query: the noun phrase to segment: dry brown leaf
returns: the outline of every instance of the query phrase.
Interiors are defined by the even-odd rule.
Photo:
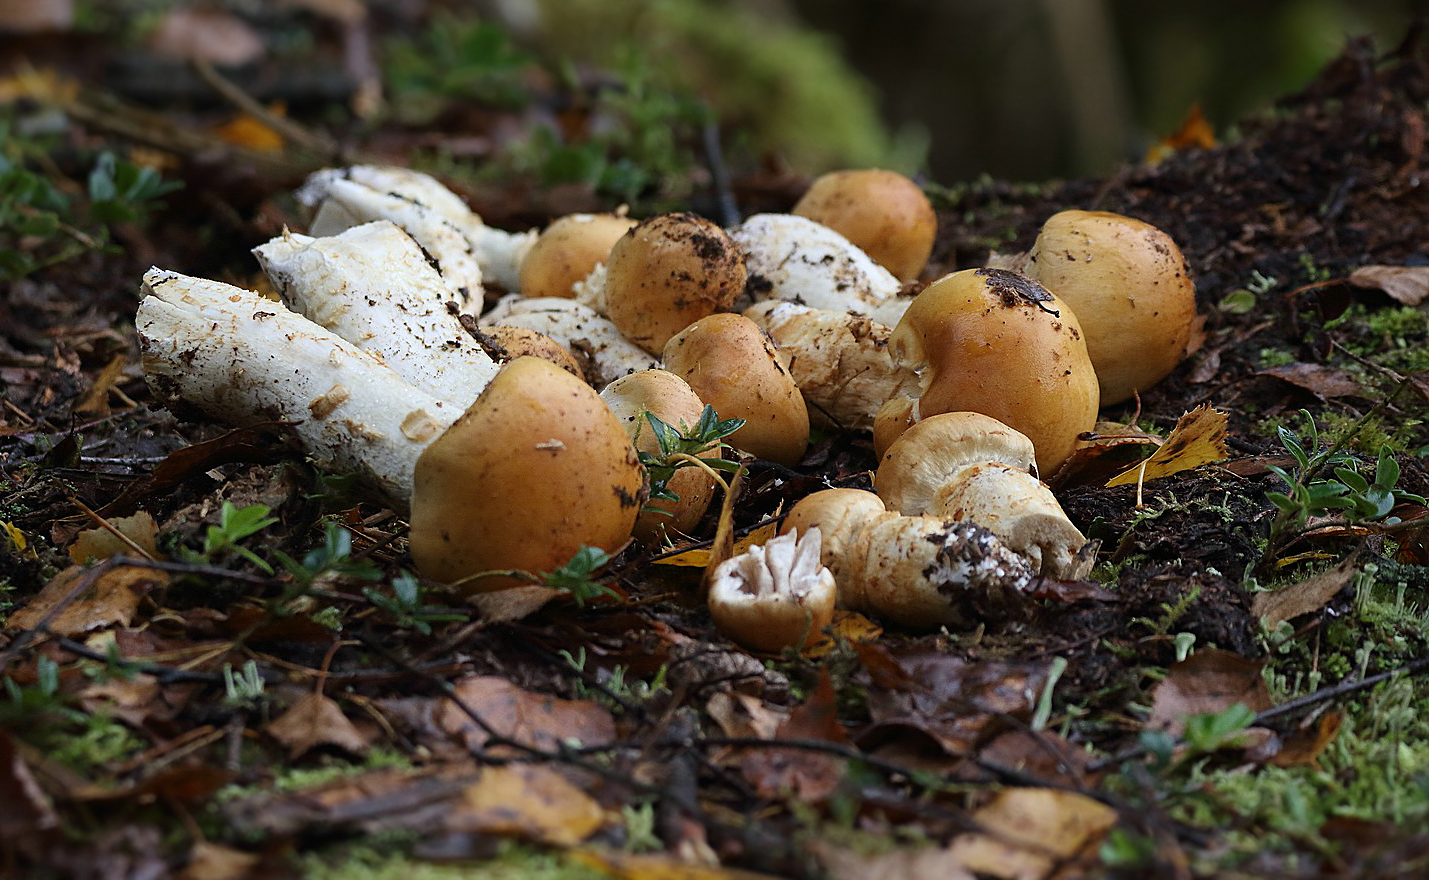
[[[942,847],[924,847],[899,849],[888,852],[870,854],[858,852],[818,840],[810,848],[832,880],[884,880],[891,877],[900,880],[974,880],[974,875],[962,864],[960,856]]]
[[[1364,397],[1366,393],[1359,380],[1347,371],[1312,363],[1298,362],[1260,370],[1257,375],[1269,376],[1294,385],[1307,391],[1322,400],[1345,397]]]
[[[245,880],[258,865],[260,856],[206,841],[200,841],[191,850],[188,864],[179,875],[180,880]]]
[[[740,765],[743,774],[763,797],[793,796],[803,803],[819,803],[832,794],[842,780],[846,759],[838,755],[813,750],[778,748],[755,748],[746,754]],[[791,712],[789,718],[779,726],[774,740],[811,740],[849,746],[849,738],[838,716],[837,698],[826,668],[807,700]]]
[[[604,850],[581,849],[570,853],[571,860],[605,873],[618,880],[778,880],[774,876],[750,871],[688,863],[666,854],[633,854]]]
[[[1180,151],[1192,148],[1208,149],[1217,145],[1213,128],[1203,115],[1199,102],[1192,105],[1176,130],[1149,147],[1143,159],[1146,165],[1156,165]]]
[[[475,607],[481,620],[491,623],[509,622],[522,619],[534,613],[556,598],[568,595],[567,591],[536,585],[525,585],[474,594],[466,598],[467,603]]]
[[[72,636],[116,625],[127,626],[131,622],[143,596],[152,590],[167,583],[169,578],[165,573],[137,566],[120,566],[106,571],[97,577],[93,585],[61,610],[47,626],[50,631],[61,636]],[[54,609],[58,607],[89,572],[88,568],[76,565],[66,569],[54,578],[26,605],[12,614],[6,621],[5,629],[33,629]]]
[[[712,720],[717,724],[724,735],[729,737],[773,739],[779,728],[789,717],[786,713],[766,706],[760,698],[751,695],[728,691],[719,691],[709,698],[706,709]]]
[[[335,700],[314,692],[302,698],[266,727],[267,733],[289,749],[289,758],[296,758],[317,746],[326,745],[335,746],[353,754],[362,754],[369,744],[367,739],[346,717]]]
[[[1318,758],[1335,738],[1341,728],[1343,717],[1339,712],[1328,712],[1313,728],[1306,730],[1297,730],[1285,738],[1284,743],[1269,763],[1279,767],[1306,766],[1318,766]]]
[[[156,54],[184,60],[204,60],[218,65],[237,66],[257,60],[264,54],[264,44],[258,33],[241,19],[223,10],[195,7],[181,7],[166,13],[148,40],[150,50]]]
[[[476,782],[466,787],[444,823],[447,831],[463,833],[476,832],[523,838],[556,845],[571,846],[587,838],[604,824],[604,812],[595,801],[554,769],[543,765],[515,764],[485,768]]]
[[[1353,579],[1358,569],[1357,557],[1352,556],[1333,568],[1290,586],[1270,592],[1257,593],[1252,602],[1252,611],[1268,629],[1273,629],[1280,623],[1302,615],[1319,611],[1331,600]]]
[[[1429,267],[1370,265],[1354,270],[1349,277],[1349,282],[1357,287],[1380,290],[1403,305],[1416,306],[1429,299]]]
[[[114,555],[132,555],[135,550],[124,541],[105,528],[94,528],[78,532],[68,552],[72,562],[81,563],[91,560],[102,560]],[[109,518],[105,521],[152,557],[157,557],[157,524],[149,513],[141,511],[131,516]]]
[[[1143,458],[1146,454],[1145,447],[1158,447],[1164,442],[1161,438],[1130,425],[1103,421],[1096,424],[1093,430],[1079,436],[1072,453],[1053,475],[1045,476],[1049,485],[1059,489],[1095,484],[1099,485]]]
[[[610,713],[594,701],[568,700],[523,690],[505,679],[494,676],[473,676],[455,683],[455,696],[500,737],[538,749],[552,749],[571,739],[579,740],[583,745],[600,745],[612,742],[615,736],[615,725]],[[468,749],[476,750],[484,747],[491,736],[451,698],[444,698],[437,714],[438,725],[450,735],[462,741]]]
[[[947,850],[960,866],[976,874],[1012,880],[1038,880],[1049,876],[1058,863],[1076,855],[1086,847],[1096,842],[1115,824],[1117,817],[1115,810],[1087,796],[1059,789],[1009,788],[1000,792],[992,802],[976,811],[973,817],[981,831],[956,837]]]
[[[815,658],[826,656],[840,649],[841,643],[862,643],[876,641],[883,633],[883,627],[860,613],[840,609],[835,611],[834,620],[821,636],[819,640],[803,652],[806,657]]]
[[[1165,677],[1155,688],[1151,713],[1145,723],[1146,729],[1167,731],[1177,735],[1184,731],[1187,716],[1220,712],[1242,703],[1257,713],[1270,707],[1269,693],[1261,674],[1262,663],[1231,652],[1208,648],[1196,650],[1189,658],[1172,666]]]
[[[109,413],[108,397],[110,391],[123,375],[127,359],[125,354],[121,353],[112,358],[94,379],[88,392],[74,406],[74,412],[101,414]]]
[[[1195,409],[1182,415],[1162,446],[1146,460],[1108,481],[1105,486],[1133,485],[1141,481],[1170,475],[1205,464],[1223,460],[1228,456],[1226,441],[1228,415],[1204,403]]]

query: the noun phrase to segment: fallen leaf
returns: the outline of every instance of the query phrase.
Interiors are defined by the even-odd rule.
[[[788,718],[788,714],[766,706],[763,700],[752,695],[726,691],[720,691],[711,696],[705,709],[726,737],[773,739],[779,728]]]
[[[1034,788],[1010,788],[1000,791],[992,802],[976,811],[973,817],[980,831],[956,837],[948,849],[960,866],[978,875],[1017,880],[1038,880],[1050,875],[1059,862],[1069,859],[1100,839],[1116,823],[1117,815],[1115,810],[1085,795],[1058,789]]]
[[[1356,287],[1380,290],[1403,305],[1416,306],[1429,299],[1429,267],[1370,265],[1354,270],[1349,277],[1349,282]]]
[[[806,657],[817,658],[825,656],[839,649],[841,642],[851,643],[870,642],[877,640],[884,632],[881,626],[860,613],[843,610],[836,610],[833,622],[825,630],[819,640],[803,652]]]
[[[815,750],[771,747],[750,749],[741,762],[741,770],[762,797],[792,796],[803,803],[820,803],[835,791],[842,780],[847,759],[838,755]],[[837,700],[828,671],[824,669],[806,701],[791,712],[789,718],[779,726],[773,741],[784,740],[818,741],[850,746],[848,735],[838,717]]]
[[[1205,464],[1225,459],[1228,455],[1226,443],[1228,415],[1204,404],[1182,415],[1162,446],[1146,460],[1108,481],[1105,486],[1133,485],[1141,481],[1170,475]]]
[[[130,545],[107,529],[99,527],[79,532],[67,552],[74,563],[85,563],[92,560],[102,560],[114,555],[132,555],[135,551]],[[149,513],[141,511],[131,516],[108,518],[107,523],[152,557],[157,557],[157,524]]]
[[[266,122],[254,116],[245,113],[214,127],[213,132],[221,141],[259,152],[281,152],[284,143],[283,136]],[[285,114],[285,105],[278,103],[269,108],[274,115],[281,116]]]
[[[143,596],[168,582],[168,576],[162,572],[138,566],[120,566],[105,571],[77,598],[62,608],[48,624],[49,631],[62,636],[73,636],[115,625],[126,626],[131,622]],[[90,572],[90,568],[74,565],[59,573],[26,605],[9,616],[5,623],[5,630],[34,629],[59,606]]]
[[[568,847],[584,840],[600,828],[604,821],[604,813],[599,804],[555,770],[544,765],[514,764],[485,768],[477,781],[467,787],[444,823],[446,830],[453,832],[475,832],[518,837]]]
[[[1262,663],[1228,651],[1208,648],[1196,650],[1185,660],[1171,666],[1166,676],[1154,689],[1152,710],[1144,725],[1148,730],[1163,730],[1179,736],[1184,730],[1186,719],[1191,715],[1219,713],[1237,704],[1244,704],[1256,713],[1270,707],[1269,693],[1261,673]]]
[[[1257,375],[1272,377],[1304,389],[1322,400],[1345,397],[1364,397],[1366,393],[1359,380],[1347,371],[1317,364],[1297,362],[1260,370]]]
[[[14,742],[6,731],[0,729],[0,854],[11,854],[17,848],[26,850],[58,832],[59,822],[49,798],[37,783],[30,769],[16,748]]]
[[[978,752],[979,760],[996,767],[1015,770],[1052,783],[1076,786],[1084,780],[1084,774],[1091,761],[1091,755],[1085,748],[1075,745],[1054,732],[1019,729],[1001,734]]]
[[[1161,438],[1129,425],[1112,422],[1098,422],[1090,432],[1085,432],[1078,437],[1072,453],[1054,474],[1047,477],[1048,484],[1057,489],[1096,484],[1100,485],[1129,466],[1140,461],[1146,454],[1145,447],[1158,447],[1164,442]]]
[[[112,358],[94,379],[89,390],[74,406],[74,412],[103,415],[109,413],[108,397],[110,391],[122,376],[127,359],[125,354],[121,353]]]
[[[773,875],[722,867],[715,867],[688,863],[666,854],[634,854],[603,850],[580,849],[569,853],[570,860],[602,872],[618,880],[778,880]]]
[[[1318,758],[1336,737],[1341,729],[1343,717],[1339,712],[1329,712],[1321,718],[1313,728],[1296,730],[1285,738],[1283,744],[1270,763],[1278,767],[1308,766],[1319,767]]]
[[[1359,567],[1357,556],[1351,556],[1335,567],[1295,584],[1274,591],[1257,593],[1252,602],[1252,611],[1267,629],[1274,629],[1279,623],[1307,614],[1319,611],[1343,589],[1356,575]]]
[[[317,746],[331,745],[353,754],[363,754],[367,749],[368,741],[346,717],[337,702],[319,693],[313,693],[303,697],[266,728],[267,733],[289,749],[289,758],[296,758]]]
[[[194,7],[180,7],[165,14],[149,37],[148,47],[154,54],[185,60],[204,60],[218,65],[237,66],[257,60],[264,52],[264,44],[258,33],[241,19],[223,10]]]
[[[206,841],[200,841],[191,849],[188,863],[179,875],[179,880],[247,880],[260,861],[260,856]]]
[[[1176,130],[1149,147],[1143,159],[1144,164],[1156,165],[1177,152],[1192,148],[1201,148],[1208,149],[1217,145],[1213,128],[1203,115],[1199,102],[1194,102]]]
[[[654,560],[657,564],[687,567],[708,567],[712,558],[711,550],[707,547],[696,547],[675,555]],[[770,539],[777,536],[779,523],[774,520],[752,530],[742,538],[734,543],[732,556],[746,551],[751,546],[764,544]]]
[[[509,622],[522,619],[536,612],[550,602],[562,596],[569,595],[567,591],[536,585],[522,585],[503,589],[477,593],[466,598],[466,602],[476,608],[480,619],[489,623]]]
[[[815,841],[810,847],[831,880],[883,880],[888,877],[903,880],[975,880],[974,875],[962,864],[960,855],[951,852],[945,847],[924,847],[896,849],[890,852],[866,853],[834,845],[825,841]]]
[[[501,738],[539,749],[552,749],[567,741],[576,740],[585,745],[600,745],[612,742],[615,737],[615,725],[610,713],[597,703],[587,700],[569,700],[523,690],[505,679],[494,676],[473,676],[455,683],[455,696]],[[471,750],[481,750],[492,737],[451,698],[444,698],[437,715],[440,728],[460,740]]]

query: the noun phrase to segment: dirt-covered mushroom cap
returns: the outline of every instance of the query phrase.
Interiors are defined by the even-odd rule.
[[[422,576],[449,583],[485,571],[509,569],[543,573],[561,567],[587,544],[614,553],[629,537],[642,501],[644,472],[623,426],[592,388],[558,367],[535,357],[520,357],[506,364],[469,409],[424,451],[416,464],[411,509],[410,550]],[[483,577],[462,584],[471,593],[522,583],[512,577]]]
[[[889,349],[895,361],[920,369],[923,388],[916,408],[919,420],[941,412],[971,411],[989,415],[1027,436],[1035,446],[1038,472],[1050,476],[1071,454],[1079,434],[1095,426],[1099,396],[1097,381],[1075,313],[1038,283],[1020,274],[1000,269],[968,269],[941,277],[917,296],[890,337]]]
[[[634,219],[614,214],[582,214],[568,215],[557,219],[545,228],[522,260],[519,272],[519,290],[526,297],[572,297],[574,284],[587,278],[597,265],[605,263],[614,244],[637,223]]]
[[[991,417],[975,412],[938,413],[913,425],[894,442],[880,460],[875,479],[877,492],[890,509],[909,515],[929,514],[936,494],[955,472],[972,463],[997,462],[1028,472],[1035,470],[1033,443],[1026,436]]]
[[[1172,371],[1185,353],[1195,316],[1195,293],[1188,265],[1172,238],[1152,224],[1111,212],[1069,210],[1054,215],[1045,222],[1022,271],[1042,284],[1075,311],[1084,332],[1088,351],[1100,382],[1102,404],[1117,403],[1154,385]]]
[[[502,363],[524,356],[532,356],[546,360],[581,378],[586,378],[581,364],[569,349],[546,334],[529,328],[512,325],[497,325],[482,329],[485,340],[478,340],[497,363]]]
[[[629,374],[609,384],[600,395],[624,426],[639,452],[652,453],[659,452],[659,441],[646,414],[651,414],[672,428],[683,433],[698,423],[705,404],[685,380],[667,370],[653,369]],[[700,521],[714,494],[715,483],[708,473],[697,467],[678,468],[669,479],[667,488],[679,497],[678,501],[652,500],[637,518],[634,533],[640,540],[648,540],[675,533],[688,533]]]
[[[663,351],[664,368],[684,378],[704,402],[714,407],[721,419],[742,418],[747,423],[728,438],[731,445],[760,458],[791,465],[799,461],[808,443],[809,417],[803,397],[791,376],[785,358],[752,320],[736,313],[719,313],[698,320],[668,341]]]
[[[834,229],[903,281],[915,280],[927,263],[935,240],[937,224],[936,213],[922,189],[909,178],[897,172],[879,169],[853,169],[830,172],[817,178],[791,211]]]
[[[691,213],[684,212],[652,216],[627,232],[612,246],[606,266],[604,301],[606,313],[625,336],[650,353],[659,353],[670,338],[704,316],[728,310],[745,288],[746,270],[740,250],[719,225]]]

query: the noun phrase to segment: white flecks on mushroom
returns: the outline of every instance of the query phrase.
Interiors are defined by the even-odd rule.
[[[603,387],[621,376],[640,370],[661,367],[660,360],[624,337],[612,322],[591,308],[573,300],[555,297],[525,298],[514,294],[503,298],[481,320],[481,326],[510,325],[524,327],[541,332],[564,345],[580,358],[584,356],[594,367],[593,383]]]
[[[136,321],[147,380],[161,399],[181,400],[228,424],[241,425],[261,420],[293,422],[293,431],[319,466],[354,473],[400,510],[407,506],[416,461],[423,449],[457,419],[460,411],[402,379],[384,363],[284,306],[238,287],[152,268],[146,275]]]
[[[254,253],[288,306],[368,352],[376,355],[406,380],[461,410],[468,406],[497,372],[498,366],[466,331],[447,305],[458,293],[427,261],[415,241],[391,222],[382,220],[357,226],[334,236],[316,238],[289,232],[254,249]]]

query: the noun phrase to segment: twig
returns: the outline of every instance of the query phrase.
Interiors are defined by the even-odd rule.
[[[236,85],[224,77],[206,59],[196,58],[191,61],[193,69],[203,80],[226,100],[245,113],[256,118],[288,140],[329,158],[336,159],[340,153],[339,147],[329,139],[309,131],[291,120],[279,115],[263,105]]]

